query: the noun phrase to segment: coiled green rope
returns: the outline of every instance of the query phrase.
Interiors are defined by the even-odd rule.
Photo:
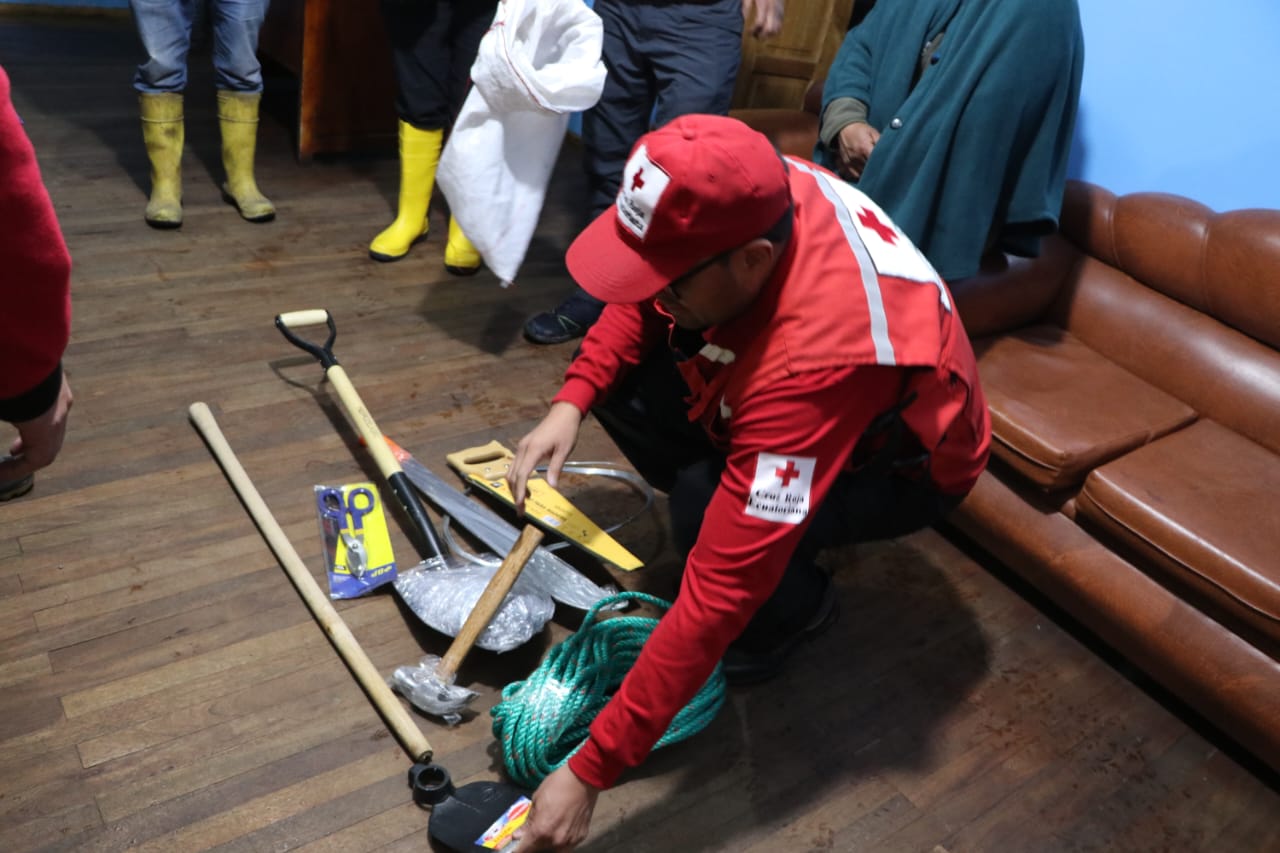
[[[553,771],[563,765],[585,740],[591,723],[620,686],[659,620],[651,617],[617,616],[597,621],[598,612],[625,602],[645,602],[665,610],[671,607],[670,602],[643,593],[623,592],[601,600],[586,613],[581,629],[550,650],[543,662],[527,679],[510,684],[502,690],[502,701],[492,709],[493,733],[501,743],[505,768],[513,782],[531,790]],[[676,716],[654,749],[684,740],[707,726],[725,703],[726,683],[719,665],[694,698]]]

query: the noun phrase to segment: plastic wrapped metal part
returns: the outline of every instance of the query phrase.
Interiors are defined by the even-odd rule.
[[[474,501],[447,483],[405,451],[398,458],[408,479],[425,496],[458,524],[500,555],[507,553],[515,543],[519,530],[491,510]],[[523,578],[561,603],[584,610],[617,591],[613,586],[602,587],[594,583],[545,547],[539,547],[526,565]],[[483,558],[469,555],[452,545],[457,557],[484,564],[489,562]],[[499,556],[492,561],[495,568],[502,561]]]
[[[398,594],[424,623],[449,636],[457,635],[498,567],[477,564],[457,565],[451,559],[447,565],[432,559],[400,573],[394,584]],[[541,630],[554,614],[554,600],[522,577],[516,582],[491,621],[476,641],[477,646],[495,652],[509,651],[525,643]]]
[[[440,718],[450,725],[455,725],[461,721],[461,711],[479,694],[454,683],[456,675],[446,680],[441,679],[438,674],[441,658],[434,655],[427,655],[417,665],[397,667],[389,681],[390,686],[402,694],[417,708]]]

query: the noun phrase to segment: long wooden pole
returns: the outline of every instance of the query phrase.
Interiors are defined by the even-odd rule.
[[[226,440],[208,406],[201,401],[189,406],[190,418],[205,440],[272,550],[337,651],[404,748],[415,762],[429,763],[434,752],[426,738],[370,660],[348,627],[314,579],[274,517]]]

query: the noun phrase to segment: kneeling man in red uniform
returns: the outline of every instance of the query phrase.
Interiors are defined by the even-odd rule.
[[[641,761],[721,661],[730,683],[760,682],[777,673],[792,650],[834,621],[837,602],[830,579],[814,559],[828,545],[900,536],[938,521],[970,491],[987,462],[991,425],[973,353],[946,286],[922,255],[872,200],[828,171],[801,159],[780,156],[764,136],[732,118],[687,115],[639,139],[629,158],[615,206],[588,226],[569,248],[567,266],[582,288],[609,304],[586,337],[546,418],[521,442],[509,478],[519,501],[532,468],[547,459],[554,484],[586,414],[592,412],[639,472],[668,495],[675,544],[687,556],[680,591],[614,698],[595,719],[586,743],[536,791],[521,850],[570,849],[586,837],[597,793]]]

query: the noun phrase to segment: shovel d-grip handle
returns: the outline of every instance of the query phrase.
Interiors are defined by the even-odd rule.
[[[326,377],[337,391],[344,407],[391,489],[397,501],[409,517],[420,536],[419,551],[424,558],[446,558],[439,537],[412,485],[388,447],[378,426],[332,351],[336,335],[336,324],[327,309],[307,309],[276,315],[275,323],[287,340],[317,358],[325,370]],[[324,346],[308,341],[293,332],[295,328],[325,323],[330,331]]]
[[[331,349],[336,339],[336,324],[327,309],[307,309],[276,315],[275,324],[287,340],[299,348],[316,357],[326,370],[339,362]],[[329,333],[324,345],[319,345],[301,337],[292,331],[294,328],[322,324],[327,324]]]

